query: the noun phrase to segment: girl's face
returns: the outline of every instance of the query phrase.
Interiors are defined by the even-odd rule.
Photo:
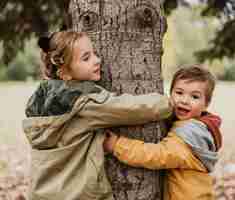
[[[73,80],[78,80],[80,81],[85,80],[96,81],[100,80],[101,76],[100,69],[100,59],[96,54],[94,51],[91,41],[87,36],[83,36],[75,43],[73,52],[73,56],[70,67],[69,72],[68,72],[70,76]]]
[[[177,80],[172,90],[171,95],[171,99],[173,104],[174,110],[176,117],[180,120],[186,120],[192,118],[200,117],[202,112],[206,110],[207,106],[206,97],[206,93],[207,83],[205,82],[196,81],[182,80]]]

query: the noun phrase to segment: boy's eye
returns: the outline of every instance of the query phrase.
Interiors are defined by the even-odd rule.
[[[182,95],[184,93],[180,91],[178,91],[174,92],[178,95]]]
[[[197,95],[192,95],[192,98],[195,99],[199,99],[201,97]]]

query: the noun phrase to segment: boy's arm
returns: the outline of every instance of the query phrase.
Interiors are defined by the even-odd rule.
[[[142,167],[150,169],[169,169],[174,168],[191,169],[195,169],[203,171],[206,171],[206,169],[203,165],[192,153],[189,147],[183,140],[172,133],[168,133],[170,134],[165,138],[158,144],[150,143],[144,143],[143,141],[125,138],[126,137],[121,137],[111,145],[115,146],[108,151],[113,150],[113,154],[122,162],[135,167]],[[106,143],[107,146],[107,140]]]
[[[106,94],[90,95],[90,99],[78,113],[80,117],[90,118],[91,127],[96,128],[103,128],[124,125],[136,125],[143,124],[148,122],[161,120],[166,118],[170,116],[172,112],[172,107],[170,106],[169,99],[165,96],[161,95],[157,93],[152,93],[143,95],[139,95],[123,94],[118,96],[113,93],[106,92]],[[102,98],[106,95],[106,99]]]

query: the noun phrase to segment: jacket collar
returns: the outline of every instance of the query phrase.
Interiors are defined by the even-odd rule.
[[[30,98],[27,104],[26,109],[26,116],[29,117],[46,116],[50,116],[59,115],[67,113],[71,111],[76,101],[80,96],[84,94],[98,93],[102,90],[100,88],[96,87],[95,83],[88,81],[69,81],[57,80],[54,79],[50,80],[46,80],[42,81],[37,89],[34,93]]]
[[[207,127],[211,134],[214,139],[217,151],[221,148],[222,144],[222,135],[219,128],[220,128],[221,122],[221,118],[218,116],[214,114],[208,112],[204,112],[201,117],[200,117],[197,119],[207,125]]]

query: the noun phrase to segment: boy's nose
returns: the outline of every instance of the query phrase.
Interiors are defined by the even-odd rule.
[[[181,100],[181,103],[186,104],[190,103],[189,102],[189,98],[186,96],[182,96],[180,100]]]

